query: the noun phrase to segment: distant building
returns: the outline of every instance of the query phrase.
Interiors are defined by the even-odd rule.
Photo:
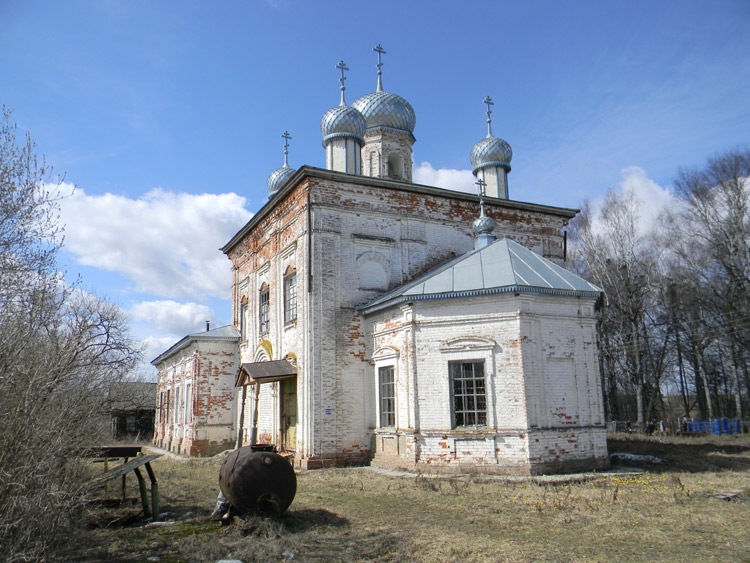
[[[187,335],[151,362],[158,370],[156,389],[156,416],[153,441],[155,445],[179,454],[190,455],[209,455],[235,445],[236,439],[236,399],[235,380],[238,370],[238,350],[239,332],[233,325]]]
[[[112,437],[117,440],[137,440],[150,441],[154,431],[156,384],[145,382],[118,382],[110,385],[108,394],[107,407],[110,419]]]
[[[341,102],[324,115],[321,123],[327,170],[304,166],[297,170],[290,168],[285,144],[284,164],[268,178],[269,200],[223,248],[233,266],[232,315],[239,332],[238,423],[244,443],[269,442],[291,453],[298,468],[365,461],[390,466],[527,473],[601,467],[607,464],[606,434],[596,349],[594,307],[602,291],[563,269],[564,245],[562,230],[577,211],[509,200],[507,179],[512,155],[509,143],[492,135],[488,97],[487,136],[474,145],[470,155],[473,171],[487,195],[481,207],[478,196],[411,183],[415,114],[409,102],[382,89],[379,48],[377,90],[346,106],[342,75]]]

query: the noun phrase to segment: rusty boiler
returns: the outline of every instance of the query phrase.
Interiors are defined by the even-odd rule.
[[[233,451],[226,459],[220,468],[219,483],[222,492],[231,505],[235,514],[255,513],[267,516],[279,516],[289,507],[296,493],[296,477],[292,466],[287,459],[275,453],[273,446],[258,445],[256,446],[246,446]]]

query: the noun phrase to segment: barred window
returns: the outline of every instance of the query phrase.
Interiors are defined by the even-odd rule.
[[[260,333],[265,333],[269,331],[270,325],[270,314],[269,291],[268,287],[264,285],[264,289],[261,289],[259,299],[259,329]]]
[[[475,362],[450,362],[449,367],[451,391],[451,397],[453,409],[453,427],[486,425],[486,393],[483,361]]]
[[[296,289],[297,283],[296,273],[294,272],[284,278],[284,322],[287,323],[297,320],[297,293]]]
[[[379,381],[380,405],[380,427],[391,427],[395,425],[395,398],[394,369],[392,365],[388,367],[382,367],[378,369]]]

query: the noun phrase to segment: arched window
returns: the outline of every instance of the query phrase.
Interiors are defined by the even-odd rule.
[[[295,321],[297,318],[297,281],[296,272],[291,266],[287,268],[284,278],[283,286],[284,296],[284,322],[289,323]]]
[[[269,286],[264,282],[260,289],[259,298],[259,330],[261,334],[267,333],[270,328],[270,297]]]
[[[389,178],[399,179],[403,179],[403,164],[401,158],[396,154],[390,154],[387,162],[388,166],[388,170],[387,174]]]
[[[241,337],[241,341],[245,341],[248,339],[247,328],[247,324],[248,304],[247,297],[243,296],[240,306],[240,316],[239,320]]]

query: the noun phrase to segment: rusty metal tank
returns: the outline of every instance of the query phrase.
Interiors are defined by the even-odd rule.
[[[236,514],[256,513],[268,516],[279,516],[289,507],[296,493],[296,477],[292,466],[287,459],[275,453],[272,445],[244,446],[230,453],[220,468],[219,482],[222,493],[231,504]]]

